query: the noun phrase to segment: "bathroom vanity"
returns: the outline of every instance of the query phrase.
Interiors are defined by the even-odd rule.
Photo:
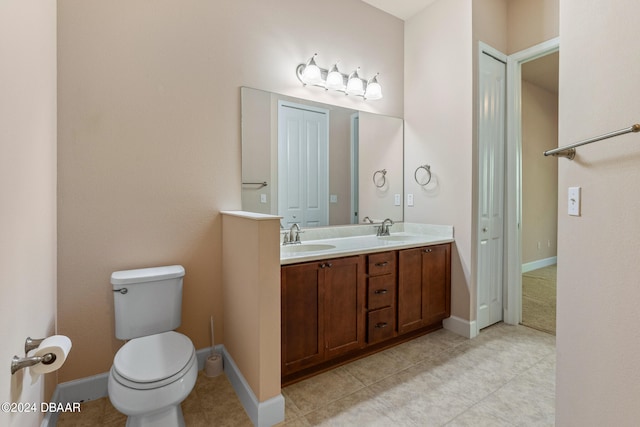
[[[442,320],[450,316],[451,258],[451,245],[453,234],[451,227],[404,224],[395,224],[390,236],[349,235],[368,231],[366,226],[335,227],[339,237],[331,236],[331,229],[305,230],[305,241],[299,245],[281,246],[281,377],[283,386],[339,365],[441,328]]]

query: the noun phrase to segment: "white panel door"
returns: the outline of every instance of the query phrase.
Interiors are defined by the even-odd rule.
[[[328,190],[329,186],[328,165],[328,112],[320,110],[309,110],[307,106],[298,106],[294,104],[281,102],[279,106],[278,145],[278,214],[283,216],[283,225],[290,227],[294,222],[304,227],[328,226]]]
[[[504,196],[505,144],[506,69],[505,63],[481,51],[480,58],[479,105],[479,181],[478,262],[478,330],[503,320],[503,308]]]

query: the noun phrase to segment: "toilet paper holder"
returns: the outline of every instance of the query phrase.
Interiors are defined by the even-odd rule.
[[[18,370],[35,365],[39,363],[48,364],[54,363],[57,357],[52,353],[46,353],[45,355],[41,356],[26,357],[21,358],[16,355],[12,358],[11,365],[11,375],[15,374]],[[28,336],[25,342],[25,356],[27,355],[29,351],[36,349],[44,340],[44,338],[40,339],[33,339]]]

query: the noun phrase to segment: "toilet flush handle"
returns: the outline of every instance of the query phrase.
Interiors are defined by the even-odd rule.
[[[123,288],[119,289],[114,289],[113,292],[118,292],[122,294],[123,294],[123,295],[128,293],[128,289],[126,288]]]

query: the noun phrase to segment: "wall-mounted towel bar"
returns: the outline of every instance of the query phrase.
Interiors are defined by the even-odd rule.
[[[633,132],[640,132],[640,124],[634,124],[632,126],[585,140],[573,144],[558,148],[546,151],[542,154],[546,156],[552,156],[565,157],[572,161],[575,156],[575,148],[583,145],[625,134]]]
[[[242,182],[242,185],[257,185],[261,186],[257,188],[262,188],[268,186],[267,182],[265,181],[261,182]]]

